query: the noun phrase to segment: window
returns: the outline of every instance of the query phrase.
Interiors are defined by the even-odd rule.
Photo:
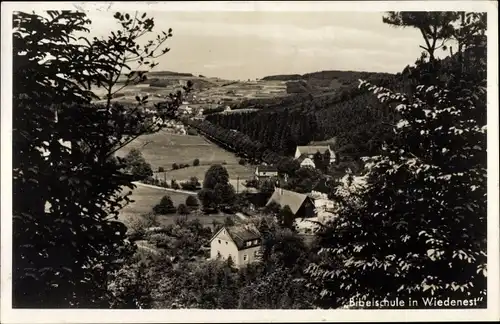
[[[219,238],[218,243],[221,244],[221,240]]]
[[[217,251],[217,258],[220,258],[221,256],[220,251]]]
[[[254,256],[257,256],[258,255],[258,251],[256,251],[258,250],[254,251]]]
[[[227,240],[226,242],[225,242],[227,246],[228,244]]]
[[[247,256],[246,253],[243,257],[243,260],[246,261],[247,260]]]
[[[246,244],[246,246],[249,246],[253,243],[251,241],[247,241]]]
[[[257,241],[256,239],[254,242],[255,245],[258,245],[259,243],[258,239]]]

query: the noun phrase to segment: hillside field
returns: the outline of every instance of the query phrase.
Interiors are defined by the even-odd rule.
[[[233,154],[219,147],[200,136],[171,134],[166,131],[159,131],[161,132],[141,136],[117,152],[117,155],[123,157],[133,148],[139,149],[148,163],[150,163],[154,171],[157,171],[159,167],[163,167],[167,172],[167,179],[174,179],[183,180],[195,176],[200,179],[203,179],[205,173],[211,164],[224,164],[229,173],[231,178],[239,177],[242,179],[248,179],[253,173],[253,168],[238,164],[238,158]],[[189,164],[190,167],[177,170],[171,170],[173,163],[182,163]],[[192,166],[194,159],[200,159],[200,165],[196,167]]]
[[[173,202],[176,207],[180,204],[184,203],[189,194],[170,191],[138,185],[132,192],[130,199],[134,200],[134,202],[130,204],[120,211],[119,219],[126,224],[131,220],[145,214],[151,212],[153,207],[160,202],[161,198],[166,195],[170,196]],[[201,216],[188,216],[188,219],[192,219],[196,218],[200,220],[201,223],[206,226],[212,226],[213,219],[223,223],[227,215],[205,215]],[[170,215],[158,215],[158,221],[163,227],[174,223],[176,219],[180,215],[174,214]],[[231,217],[236,221],[237,221],[237,217]],[[128,189],[123,191],[128,193]]]

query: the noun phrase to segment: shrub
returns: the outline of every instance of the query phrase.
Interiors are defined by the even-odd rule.
[[[180,186],[181,186],[182,189],[192,191],[196,190],[196,185],[190,182],[181,182]]]
[[[239,162],[240,165],[245,165],[246,163],[247,162],[243,159],[240,159]]]
[[[186,205],[184,204],[179,204],[179,206],[177,208],[177,213],[180,215],[187,215],[191,212],[190,211]]]
[[[179,165],[177,163],[173,163],[172,165],[172,169],[175,170],[179,169]]]
[[[195,159],[193,162],[193,166],[199,166],[200,162],[199,159]]]
[[[159,167],[158,170],[158,172],[165,172],[164,168],[163,167]]]
[[[188,196],[186,199],[185,204],[190,207],[198,207],[199,205],[198,199],[196,197],[192,196]]]
[[[175,190],[181,189],[180,188],[180,187],[178,183],[177,184],[176,180],[171,180],[171,188]]]
[[[173,204],[173,202],[170,196],[166,195],[161,199],[160,203],[154,206],[152,211],[156,214],[168,214],[175,213],[176,210]]]
[[[245,187],[253,188],[257,188],[259,185],[259,183],[257,179],[250,179],[252,180],[247,180],[245,183]]]
[[[189,135],[193,135],[191,136],[198,135],[198,131],[197,133],[196,129],[192,128],[188,128],[187,133]]]

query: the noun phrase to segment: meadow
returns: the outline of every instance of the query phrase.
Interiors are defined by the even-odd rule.
[[[235,178],[247,179],[252,176],[253,170],[251,167],[243,166],[238,163],[239,159],[233,154],[225,150],[197,135],[184,135],[172,134],[167,131],[159,131],[161,132],[141,136],[117,152],[117,156],[124,156],[133,148],[140,150],[143,156],[155,172],[159,167],[163,167],[167,172],[166,176],[167,180],[175,179],[180,181],[189,179],[194,176],[201,180],[210,166],[214,164],[224,164],[230,175],[230,178]],[[189,164],[191,167],[175,170],[171,170],[174,163],[179,164]],[[201,165],[194,167],[193,165],[194,159],[199,159]],[[163,173],[157,176],[164,178]]]
[[[146,187],[146,186],[137,185],[137,187],[132,192],[130,198],[134,201],[121,210],[119,217],[120,220],[127,224],[133,219],[151,212],[153,207],[160,202],[161,198],[166,195],[170,196],[176,208],[180,204],[184,204],[186,199],[190,195],[188,194],[180,192],[168,191],[163,189]],[[188,219],[199,219],[204,226],[212,226],[212,222],[215,220],[222,224],[228,215],[220,214],[216,214],[214,215],[188,215]],[[177,214],[172,214],[170,215],[158,215],[157,219],[161,226],[165,226],[175,223],[175,220],[180,216]],[[238,221],[237,217],[232,216],[233,221]]]

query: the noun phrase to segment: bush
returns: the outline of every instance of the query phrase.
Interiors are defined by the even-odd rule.
[[[252,180],[247,180],[245,183],[245,187],[252,188],[258,188],[259,184],[259,181],[256,179],[250,179]]]
[[[198,207],[199,205],[199,203],[197,198],[193,196],[189,196],[186,198],[185,205],[186,205],[190,207]]]
[[[180,185],[183,190],[193,191],[196,190],[196,184],[192,184],[194,183],[187,181],[189,182],[181,182],[181,184]]]
[[[163,167],[159,167],[158,170],[158,172],[165,172],[164,168]]]
[[[193,166],[199,166],[200,162],[199,159],[195,159],[193,162]]]
[[[246,163],[247,162],[243,159],[240,159],[239,162],[240,165],[245,165]]]
[[[164,233],[156,233],[149,236],[148,243],[149,243],[159,248],[168,248],[173,242],[175,240],[171,237]]]
[[[180,188],[179,184],[175,181],[177,180],[171,180],[171,188],[175,190],[179,190]]]
[[[180,215],[188,215],[190,212],[189,208],[184,204],[180,204],[177,208],[177,213]]]
[[[154,206],[152,211],[156,214],[171,214],[176,212],[176,210],[173,204],[173,202],[170,196],[166,195],[161,199],[160,203]]]
[[[198,131],[197,133],[196,129],[192,128],[188,128],[187,133],[189,135],[193,135],[191,136],[198,135]]]
[[[175,170],[179,169],[179,165],[177,163],[173,163],[172,165],[172,169]]]

